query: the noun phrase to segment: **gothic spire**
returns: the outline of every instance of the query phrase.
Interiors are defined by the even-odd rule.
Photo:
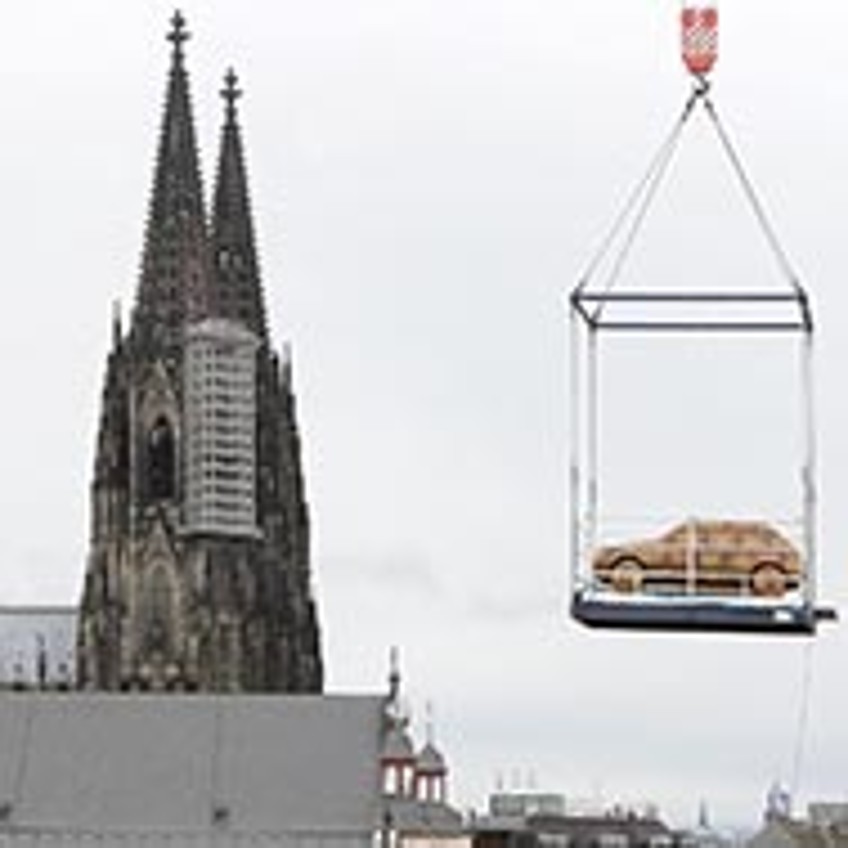
[[[206,315],[211,307],[208,243],[201,177],[192,116],[188,77],[184,62],[184,45],[189,36],[183,16],[178,10],[172,18],[172,28],[167,37],[172,44],[172,55],[148,218],[133,330],[149,343],[170,348],[179,343],[185,322]]]
[[[266,336],[265,316],[258,261],[256,253],[244,156],[236,103],[241,94],[235,72],[230,68],[225,77],[225,86],[221,93],[225,103],[225,116],[222,132],[214,199],[214,212],[212,226],[213,261],[216,273],[216,300],[217,314],[242,323],[262,338]]]

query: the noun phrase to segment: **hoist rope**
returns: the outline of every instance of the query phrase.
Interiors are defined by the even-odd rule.
[[[711,119],[721,143],[741,184],[758,222],[779,264],[784,275],[797,294],[802,294],[803,290],[785,251],[782,246],[751,180],[715,108],[713,101],[705,94],[704,99],[704,107]]]
[[[601,289],[606,294],[612,289],[620,275],[625,263],[631,252],[657,191],[670,164],[689,112],[687,111],[677,125],[677,131],[668,147],[664,157],[645,186],[645,191],[641,202],[636,210],[631,223],[605,282]],[[600,316],[604,306],[603,302],[599,302],[592,313],[593,320],[597,320]]]
[[[811,639],[804,647],[802,662],[802,669],[801,692],[795,736],[793,747],[789,789],[791,798],[795,798],[800,790],[803,771],[803,764],[809,721],[810,694],[812,687],[812,664],[814,643]]]
[[[581,277],[576,290],[581,292],[589,283],[603,260],[608,254],[621,231],[634,214],[633,210],[639,205],[641,210],[636,214],[623,252],[629,252],[633,239],[662,178],[668,167],[685,124],[692,111],[696,99],[694,93],[688,100],[684,109],[651,161],[645,172],[629,195],[622,209],[615,219]],[[611,274],[604,289],[608,291],[615,281],[615,275]],[[623,259],[614,264],[619,268],[623,263]]]
[[[643,175],[627,199],[578,282],[574,293],[578,295],[586,289],[602,263],[610,254],[617,240],[621,238],[621,245],[611,261],[610,270],[602,284],[598,286],[599,293],[606,294],[613,288],[631,251],[664,176],[671,162],[684,128],[698,101],[702,102],[733,170],[742,187],[744,194],[783,274],[794,292],[800,299],[805,300],[804,291],[751,180],[709,95],[709,83],[699,78],[682,112]],[[602,299],[591,315],[593,321],[598,319],[604,305]]]

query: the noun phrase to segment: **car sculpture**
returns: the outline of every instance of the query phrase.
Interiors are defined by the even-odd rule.
[[[592,558],[593,573],[602,587],[625,593],[750,595],[777,599],[801,584],[802,564],[799,552],[781,533],[766,522],[747,520],[706,520],[694,519],[679,524],[656,538],[600,547]]]

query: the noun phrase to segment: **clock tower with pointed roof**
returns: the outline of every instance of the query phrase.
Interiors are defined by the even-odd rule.
[[[319,628],[311,584],[308,522],[290,361],[275,352],[268,335],[237,108],[240,92],[234,72],[228,72],[223,90],[224,116],[211,217],[207,219],[185,61],[186,24],[176,12],[169,35],[172,55],[136,299],[126,331],[116,314],[106,368],[91,490],[91,537],[78,625],[77,684],[95,690],[320,692],[323,680]]]

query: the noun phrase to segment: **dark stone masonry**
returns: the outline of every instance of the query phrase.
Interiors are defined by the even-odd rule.
[[[232,70],[223,87],[224,117],[210,219],[206,213],[184,56],[185,22],[177,13],[170,34],[172,55],[137,294],[128,329],[115,317],[112,347],[108,355],[91,492],[91,537],[77,635],[77,683],[82,688],[95,690],[321,692],[323,675],[318,619],[311,588],[308,521],[290,362],[273,351],[267,328],[237,109],[240,92]]]

